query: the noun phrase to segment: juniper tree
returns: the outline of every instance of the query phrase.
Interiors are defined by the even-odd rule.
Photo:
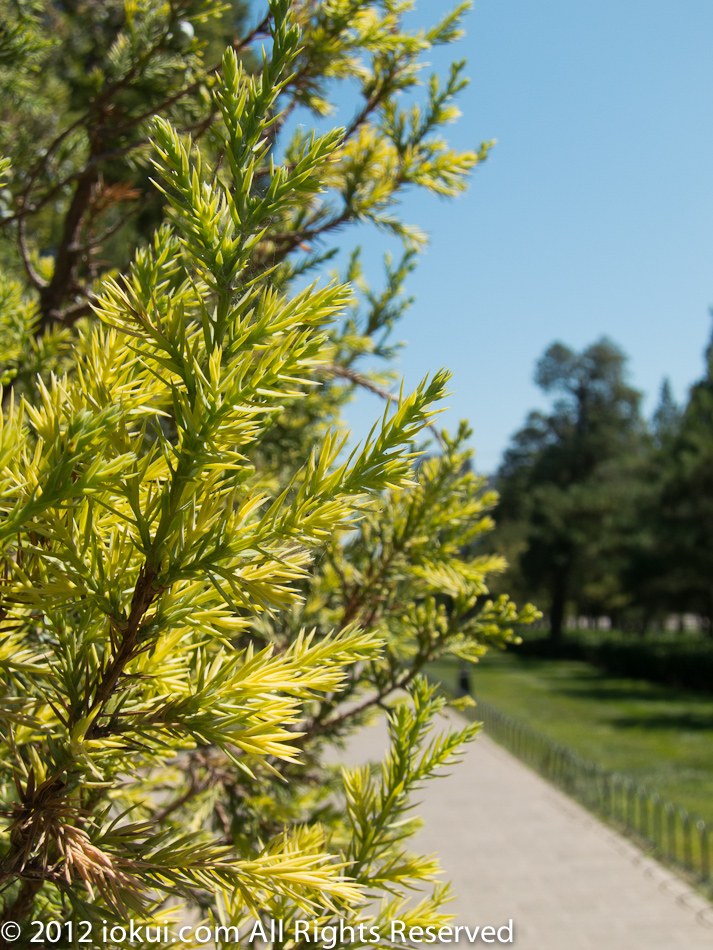
[[[428,662],[448,654],[472,662],[534,613],[488,597],[488,576],[503,569],[502,559],[477,551],[496,498],[470,469],[466,425],[424,460],[418,453],[449,382],[443,370],[392,401],[364,444],[347,454],[337,414],[350,384],[376,385],[358,367],[362,353],[389,355],[388,335],[403,309],[402,289],[419,236],[393,213],[400,190],[410,182],[445,194],[459,191],[478,154],[454,155],[434,133],[454,114],[451,100],[463,83],[458,65],[443,88],[430,80],[424,109],[399,110],[395,94],[416,84],[419,53],[455,36],[461,9],[429,33],[409,34],[400,23],[408,3],[295,3],[273,0],[260,25],[227,48],[219,68],[206,69],[188,25],[215,12],[214,4],[145,2],[105,7],[119,20],[115,40],[93,74],[94,92],[65,126],[55,128],[37,91],[38,69],[57,41],[42,31],[42,18],[63,8],[32,2],[6,4],[11,21],[3,36],[4,82],[16,72],[14,109],[27,109],[37,121],[40,153],[6,113],[7,263],[0,300],[5,397],[0,449],[2,799],[4,820],[0,858],[5,920],[167,920],[173,897],[213,924],[240,927],[260,915],[291,921],[307,912],[321,922],[360,913],[382,929],[394,914],[423,927],[443,921],[448,890],[434,881],[438,862],[409,853],[411,794],[475,735],[472,725],[432,737],[432,720],[444,704],[422,676]],[[97,262],[95,236],[114,156],[95,151],[98,141],[140,164],[150,161],[166,220],[137,247],[130,265]],[[359,218],[403,236],[408,246],[382,294],[367,290],[360,310],[348,284],[335,280],[297,289],[294,278],[323,264],[331,249],[312,243]],[[324,114],[330,76],[356,78],[364,104],[347,130],[292,137],[279,164],[275,150],[288,113],[302,107]],[[386,706],[392,746],[381,769],[338,769],[325,766],[325,750]],[[262,33],[271,41],[260,66],[240,57]],[[105,226],[129,227],[128,210],[112,198]],[[61,235],[54,259],[41,255],[44,230]],[[405,910],[404,895],[413,886],[429,887],[421,902]],[[72,86],[61,77],[45,93],[60,100]],[[175,45],[188,39],[182,76]],[[361,282],[356,257],[347,276]]]

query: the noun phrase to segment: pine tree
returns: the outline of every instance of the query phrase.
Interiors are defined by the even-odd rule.
[[[574,603],[582,610],[613,612],[627,602],[619,584],[622,542],[630,528],[621,517],[632,502],[632,485],[636,482],[638,461],[645,447],[644,426],[639,412],[640,394],[628,385],[625,372],[626,355],[611,341],[604,338],[577,353],[560,343],[551,344],[538,362],[534,379],[544,392],[558,395],[550,413],[530,412],[525,426],[513,437],[496,480],[502,495],[501,517],[505,535],[512,548],[519,547],[519,566],[523,590],[543,597],[549,608],[550,634],[553,646],[561,640],[567,603]]]
[[[711,582],[711,555],[708,540],[713,518],[713,482],[711,478],[712,443],[711,410],[713,406],[713,340],[706,349],[706,374],[691,388],[685,408],[680,409],[673,400],[668,386],[662,387],[661,400],[655,416],[657,450],[653,458],[655,494],[652,500],[652,541],[638,572],[647,570],[649,584],[645,591],[659,610],[697,613],[706,618],[709,632],[713,636],[713,586]]]
[[[463,82],[457,66],[443,90],[432,80],[425,110],[398,111],[395,93],[416,83],[416,57],[431,44],[453,39],[462,9],[429,34],[410,35],[400,28],[406,3],[349,2],[302,5],[276,0],[249,40],[267,31],[272,46],[258,70],[240,60],[249,43],[238,39],[193,89],[169,93],[177,62],[161,46],[175,41],[177,26],[215,11],[212,6],[134,1],[108,7],[120,30],[97,70],[89,108],[43,145],[39,165],[20,129],[0,171],[9,184],[8,259],[19,264],[0,289],[4,400],[0,446],[2,689],[0,881],[4,898],[2,921],[58,920],[69,943],[80,938],[76,921],[120,926],[129,919],[154,926],[190,912],[221,931],[217,946],[244,945],[249,921],[310,916],[322,924],[357,915],[366,897],[378,901],[360,914],[383,933],[394,915],[421,927],[441,924],[448,890],[434,881],[438,862],[408,853],[411,794],[476,735],[472,725],[432,737],[433,718],[445,704],[423,677],[428,662],[446,655],[474,662],[491,643],[502,644],[535,610],[488,598],[487,576],[503,570],[502,558],[478,553],[496,497],[469,468],[468,429],[439,434],[440,453],[419,461],[419,449],[449,380],[443,370],[391,401],[364,445],[346,455],[337,416],[350,384],[377,385],[357,368],[361,353],[388,353],[387,336],[404,307],[401,292],[413,252],[389,270],[384,294],[367,292],[365,314],[341,281],[294,290],[294,277],[321,264],[330,251],[292,253],[351,220],[369,218],[413,244],[419,240],[390,210],[405,183],[457,193],[478,156],[456,156],[432,133],[453,115],[451,100]],[[152,116],[150,156],[167,217],[128,266],[96,267],[69,243],[53,259],[41,256],[42,216],[58,194],[64,235],[90,235],[101,189],[91,186],[83,210],[77,196],[93,161],[82,154],[92,123],[116,144],[123,123],[137,129]],[[29,1],[6,5],[15,20],[3,36],[3,81],[17,71],[16,94],[42,127],[48,102],[37,97],[37,66],[53,42],[40,29],[49,6]],[[366,100],[350,129],[306,137],[298,131],[276,165],[275,142],[291,107],[325,111],[328,77],[357,76]],[[380,771],[325,766],[324,750],[387,706],[392,746]],[[208,124],[199,144],[178,130],[166,97],[189,111],[207,90],[194,119]],[[409,887],[430,887],[417,906],[404,907]],[[46,93],[61,98],[72,85],[59,79]],[[372,55],[369,69],[357,60],[360,49]],[[152,86],[141,104],[138,79]],[[186,27],[189,54],[200,58]],[[31,946],[27,927],[17,946]],[[93,11],[72,5],[74,18]]]

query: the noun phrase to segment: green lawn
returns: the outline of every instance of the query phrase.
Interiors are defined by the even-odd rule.
[[[713,823],[713,696],[674,689],[643,681],[614,678],[583,662],[538,659],[493,651],[471,670],[472,693],[511,717],[526,721],[531,727],[613,771],[624,773]],[[452,686],[456,676],[456,665],[443,663],[434,665],[430,675]]]

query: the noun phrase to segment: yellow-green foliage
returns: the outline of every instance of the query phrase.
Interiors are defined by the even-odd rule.
[[[0,324],[7,389],[0,433],[0,796],[0,884],[6,905],[1,919],[168,919],[167,898],[178,897],[203,919],[237,927],[262,914],[290,921],[307,912],[323,923],[356,913],[366,897],[383,900],[370,919],[381,930],[396,913],[415,927],[442,923],[448,890],[435,882],[417,906],[403,907],[405,889],[433,881],[438,862],[408,853],[410,795],[474,737],[472,726],[431,739],[432,718],[445,705],[419,675],[428,662],[447,653],[471,662],[535,614],[487,597],[487,575],[504,567],[501,559],[477,554],[496,498],[470,470],[466,426],[422,462],[417,446],[448,383],[443,370],[388,406],[365,443],[346,458],[342,436],[325,426],[343,399],[333,380],[352,378],[354,361],[363,351],[389,355],[384,340],[403,307],[397,302],[412,256],[388,270],[389,288],[380,296],[367,291],[367,321],[355,310],[351,288],[337,281],[291,293],[285,242],[331,218],[324,183],[344,196],[350,212],[415,240],[388,212],[399,187],[411,181],[445,194],[458,191],[477,156],[456,157],[429,133],[450,117],[461,68],[455,68],[444,92],[431,83],[427,110],[400,114],[387,96],[383,129],[363,127],[356,138],[339,130],[293,142],[281,167],[271,164],[279,97],[300,73],[299,94],[312,110],[326,111],[320,85],[329,75],[354,74],[378,91],[387,69],[391,94],[414,83],[416,54],[454,34],[457,13],[429,35],[409,36],[396,30],[404,3],[304,5],[272,0],[269,19],[273,43],[259,76],[247,76],[231,48],[211,83],[216,114],[215,163],[162,116],[153,125],[155,177],[169,207],[169,219],[137,253],[128,274],[108,274],[92,306],[98,319],[38,331],[38,297],[15,280],[0,285]],[[391,749],[381,771],[339,770],[324,766],[324,750],[390,702]],[[318,19],[329,12],[331,25],[347,16],[335,53]],[[298,22],[327,59],[320,65],[305,57]],[[151,3],[126,5],[128,19],[147,15]],[[70,337],[74,348],[66,373],[48,372],[66,359]],[[254,185],[266,161],[271,167],[265,188]]]

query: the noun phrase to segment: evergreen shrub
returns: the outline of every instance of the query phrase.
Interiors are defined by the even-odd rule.
[[[0,81],[13,90],[15,119],[3,117],[6,265],[0,288],[0,351],[4,389],[0,453],[0,798],[1,921],[24,924],[18,947],[31,945],[27,920],[59,921],[63,940],[80,946],[80,920],[100,929],[133,921],[154,927],[183,919],[223,928],[217,946],[244,945],[254,920],[281,919],[287,935],[301,916],[324,925],[360,916],[384,935],[396,915],[412,926],[438,926],[448,915],[436,857],[411,854],[413,792],[461,753],[475,726],[432,732],[444,702],[420,674],[426,664],[443,655],[474,663],[491,643],[503,645],[536,611],[488,596],[488,576],[503,570],[502,558],[478,550],[496,497],[469,467],[468,427],[440,435],[437,454],[419,455],[449,381],[443,370],[387,404],[366,442],[348,454],[338,412],[354,385],[382,386],[357,366],[362,355],[389,356],[385,339],[404,307],[401,291],[419,237],[389,210],[407,183],[456,194],[479,156],[451,152],[434,132],[454,115],[451,100],[463,83],[457,65],[444,89],[431,80],[425,109],[399,110],[397,92],[415,85],[420,52],[455,37],[462,8],[428,34],[403,31],[404,2],[272,2],[255,35],[270,35],[263,62],[242,63],[247,41],[234,41],[215,70],[201,67],[198,31],[216,4],[128,0],[107,4],[94,32],[115,31],[113,44],[92,75],[61,72],[52,56],[70,34],[43,29],[62,7],[37,1],[4,5],[15,18],[2,37]],[[129,127],[140,139],[126,166],[139,180],[149,159],[165,219],[145,242],[136,218],[124,235],[138,245],[131,264],[98,261],[92,221],[104,211],[115,157],[84,149],[120,146]],[[298,278],[325,262],[308,242],[364,218],[403,237],[408,247],[382,295],[368,290],[354,257],[348,275],[361,289],[365,313],[343,280],[298,286]],[[366,104],[352,128],[305,136],[299,128],[277,162],[276,144],[286,113],[298,106],[325,113],[322,87],[341,72],[360,81]],[[334,768],[325,753],[386,708],[392,745],[381,767]],[[59,18],[89,36],[96,4]],[[64,127],[45,115],[52,94],[74,113]],[[128,227],[115,182],[107,227]],[[24,109],[35,124],[35,146],[17,120]],[[60,241],[54,256],[42,251],[52,233]],[[405,904],[412,888],[426,888],[417,903]],[[197,121],[197,140],[178,130]],[[176,78],[182,56],[192,73]]]

